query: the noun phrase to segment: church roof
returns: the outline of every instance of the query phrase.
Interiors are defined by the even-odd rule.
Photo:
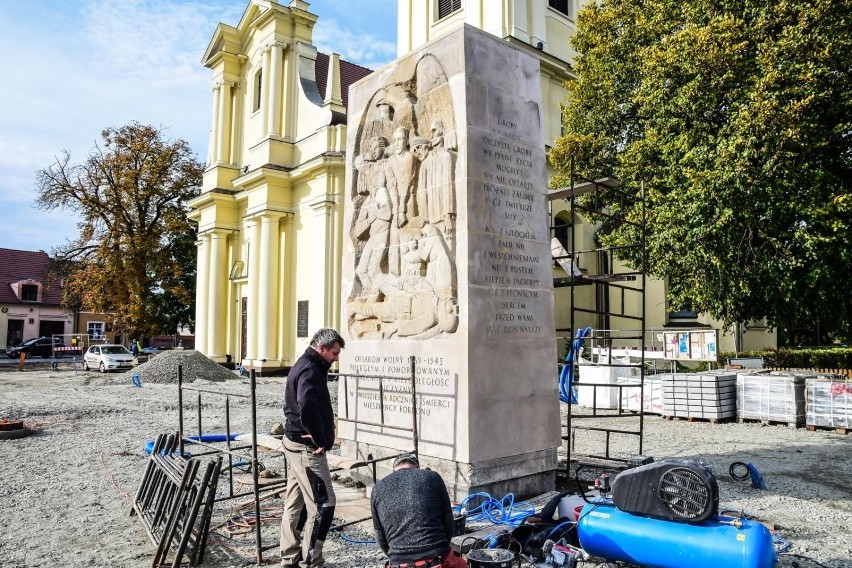
[[[348,94],[349,86],[370,74],[373,70],[341,59],[340,64],[341,96],[344,107],[348,106]],[[315,71],[317,88],[321,96],[325,98],[326,92],[326,86],[330,56],[319,51],[316,58]]]

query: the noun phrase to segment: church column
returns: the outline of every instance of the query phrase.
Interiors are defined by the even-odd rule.
[[[261,127],[263,131],[263,136],[268,135],[269,131],[268,124],[270,111],[269,107],[270,101],[269,95],[270,91],[269,85],[271,81],[271,57],[270,48],[268,45],[263,52],[263,58],[261,80],[262,81],[261,88]]]
[[[201,234],[196,242],[197,250],[197,272],[196,295],[195,349],[204,354],[208,353],[207,339],[208,327],[208,320],[207,316],[208,304],[209,263],[210,243],[210,237],[206,234]]]
[[[212,358],[224,358],[226,350],[225,346],[226,340],[226,290],[228,273],[226,247],[227,241],[227,232],[220,230],[214,230],[210,236],[209,278],[207,334],[207,355]]]
[[[218,99],[219,104],[218,121],[218,148],[217,155],[219,161],[231,163],[230,148],[231,114],[231,95],[234,82],[230,81],[223,81],[220,85],[219,89],[220,93]]]
[[[208,154],[208,165],[215,165],[218,161],[218,157],[219,143],[218,139],[219,133],[219,117],[220,95],[220,82],[213,85],[213,97],[212,118],[212,122],[210,138]]]
[[[267,128],[269,135],[280,136],[281,132],[282,90],[280,87],[283,68],[283,49],[280,44],[275,43],[270,46],[270,75],[266,87],[268,91],[267,99],[269,102],[268,123]]]
[[[250,360],[248,364],[254,364],[253,360],[257,358],[258,348],[258,285],[261,274],[260,265],[260,251],[261,247],[260,236],[260,224],[258,218],[250,220],[247,229],[250,235],[249,248],[249,254],[247,302],[246,350],[245,359]]]
[[[341,301],[342,295],[342,260],[344,251],[342,223],[343,208],[345,189],[345,173],[341,171],[332,177],[332,188],[334,204],[331,209],[330,227],[333,240],[332,264],[334,288],[332,300],[332,310],[330,322],[337,330],[342,324]]]
[[[280,221],[278,287],[277,293],[279,306],[277,322],[278,330],[278,352],[283,366],[292,365],[301,353],[291,353],[292,339],[292,332],[295,323],[292,318],[294,318],[293,306],[290,302],[293,283],[287,276],[294,273],[295,267],[292,256],[289,250],[292,214],[285,214]]]
[[[531,23],[531,28],[529,31],[529,43],[536,47],[540,41],[545,49],[547,45],[546,19],[547,7],[542,3],[534,0],[529,3],[528,9],[530,14],[529,19]],[[525,26],[527,21],[525,18],[523,21]]]
[[[257,358],[271,361],[280,359],[280,355],[276,351],[277,314],[279,310],[277,302],[279,250],[279,214],[264,213],[260,217],[260,263],[262,275],[258,283],[258,349]]]
[[[316,281],[324,283],[322,312],[323,316],[322,324],[326,326],[337,327],[340,323],[334,319],[335,314],[336,298],[339,294],[337,269],[340,250],[334,250],[335,244],[335,218],[334,201],[324,200],[311,205],[318,220],[318,226],[323,227],[323,238],[322,243],[317,243],[318,247],[322,245],[318,250],[325,250],[323,272]]]
[[[295,139],[296,131],[294,127],[297,121],[294,117],[298,109],[297,103],[298,99],[297,92],[293,91],[298,83],[295,73],[298,66],[297,56],[294,49],[286,50],[286,45],[283,49],[283,54],[282,75],[283,79],[282,88],[280,89],[281,97],[280,103],[282,111],[283,123],[281,127],[281,135],[285,138]]]

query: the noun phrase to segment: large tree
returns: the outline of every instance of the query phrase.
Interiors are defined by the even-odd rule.
[[[187,201],[198,194],[203,169],[185,140],[167,140],[164,130],[133,122],[119,128],[107,128],[102,133],[102,139],[82,163],[73,164],[67,151],[50,166],[37,172],[37,205],[44,210],[68,209],[79,215],[79,236],[54,251],[64,274],[66,304],[100,312],[113,312],[119,330],[133,336],[176,332],[179,325],[192,324],[195,280],[194,240],[196,228],[187,217]]]
[[[729,324],[767,317],[771,324],[789,330],[819,322],[849,337],[852,305],[847,299],[852,269],[852,193],[852,3],[842,0],[601,0],[581,10],[573,45],[581,53],[575,64],[578,80],[571,82],[564,112],[565,132],[552,151],[552,160],[566,181],[572,160],[581,176],[618,175],[630,191],[638,192],[642,181],[646,186],[648,272],[669,279],[672,306],[707,312]],[[636,241],[630,224],[606,223],[599,238],[610,246]],[[637,221],[640,210],[609,200],[607,207]]]

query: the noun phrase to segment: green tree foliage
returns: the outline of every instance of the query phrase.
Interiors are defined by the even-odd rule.
[[[590,4],[580,12],[574,46],[581,53],[575,67],[579,78],[568,85],[570,93],[563,112],[565,132],[550,156],[566,182],[573,159],[575,170],[586,179],[616,174],[632,192],[645,182],[648,268],[651,275],[668,278],[671,305],[709,313],[728,324],[766,317],[770,324],[788,330],[812,326],[815,321],[849,338],[852,309],[848,296],[852,266],[852,174],[852,3],[842,0],[605,0]],[[629,224],[605,224],[599,238],[610,246],[636,241]],[[610,200],[606,205],[630,219],[641,220],[641,211]],[[640,258],[628,258],[636,266]]]
[[[50,166],[37,172],[37,205],[44,210],[69,209],[79,215],[79,237],[56,250],[57,266],[65,278],[65,306],[115,314],[118,329],[131,336],[175,333],[179,325],[191,324],[194,311],[195,266],[194,247],[196,228],[187,217],[186,202],[198,194],[203,168],[184,140],[169,141],[161,129],[133,122],[119,128],[108,128],[102,132],[102,145],[97,145],[82,164],[73,164],[67,151]]]

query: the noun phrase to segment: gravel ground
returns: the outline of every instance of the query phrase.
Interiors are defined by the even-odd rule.
[[[4,511],[0,541],[0,563],[3,567],[110,566],[142,567],[150,565],[154,549],[138,518],[129,516],[131,497],[140,482],[147,460],[143,450],[145,441],[178,428],[177,389],[165,370],[158,374],[150,366],[171,363],[161,354],[136,369],[142,376],[142,388],[133,386],[131,372],[115,376],[72,370],[64,361],[58,371],[28,363],[28,370],[20,374],[13,365],[0,365],[0,418],[19,419],[38,430],[34,436],[16,440],[0,440],[0,511]],[[816,432],[756,424],[715,424],[667,420],[647,415],[643,453],[656,457],[699,458],[711,467],[719,482],[722,508],[742,510],[776,526],[778,534],[792,543],[790,553],[781,556],[780,566],[852,568],[852,490],[848,487],[852,465],[852,437],[825,431]],[[228,518],[233,501],[217,504],[204,566],[254,566],[254,543],[251,536],[225,538],[220,524]],[[328,560],[334,567],[382,567],[382,555],[374,545],[355,544],[331,536],[326,546]],[[258,379],[258,428],[266,428],[281,420],[282,378]],[[760,471],[769,489],[761,492],[728,477],[728,467],[732,461],[752,462]],[[248,380],[229,372],[197,379],[191,386],[246,393]],[[204,432],[224,432],[224,405],[219,397],[203,396],[202,417]],[[249,430],[250,409],[246,399],[230,398],[232,429]],[[197,421],[195,397],[185,397],[187,431],[194,431]],[[263,544],[277,544],[278,522],[263,523]],[[613,439],[614,452],[635,453],[635,438]],[[578,451],[595,450],[602,441],[591,435],[577,438]],[[283,470],[283,461],[271,454],[260,457],[270,471]],[[348,538],[366,538],[371,535],[356,528],[345,529]],[[272,516],[281,506],[280,499],[270,499],[265,510]],[[277,562],[277,550],[264,553],[269,563]],[[227,376],[227,383],[210,381]]]

